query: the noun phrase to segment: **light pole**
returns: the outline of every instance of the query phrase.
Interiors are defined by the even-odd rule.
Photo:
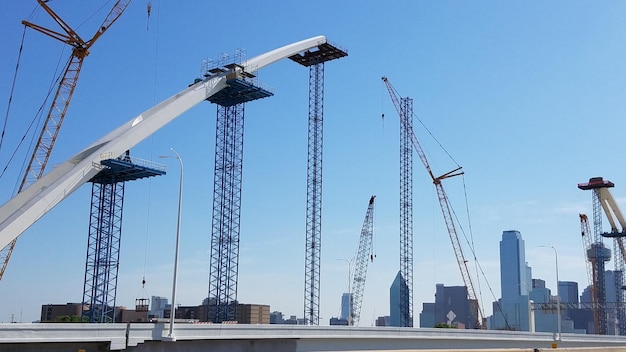
[[[176,158],[179,162],[180,168],[179,185],[178,208],[178,212],[176,236],[175,247],[174,269],[172,289],[172,300],[170,312],[169,331],[167,338],[174,342],[176,339],[173,332],[175,316],[175,311],[177,280],[179,250],[181,218],[182,201],[183,179],[183,162],[179,154],[172,148],[169,149],[176,155],[172,156],[168,155],[160,156],[160,158]]]
[[[557,286],[556,285],[557,294],[557,341],[561,341],[561,317],[560,304],[559,283],[559,279],[558,272],[559,274],[558,265],[558,255],[557,251],[555,247],[550,245],[551,246],[541,246],[539,247],[548,248],[552,248],[555,254],[555,262],[556,278]]]

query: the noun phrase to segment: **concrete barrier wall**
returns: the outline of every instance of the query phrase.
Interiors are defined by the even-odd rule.
[[[133,352],[220,351],[271,351],[302,352],[325,351],[450,351],[467,350],[495,352],[500,351],[543,351],[552,350],[555,334],[541,333],[447,329],[432,329],[375,327],[365,328],[325,326],[185,324],[176,324],[174,332],[176,341],[168,341],[167,336],[169,325],[165,323],[143,324],[0,324],[0,351],[79,351],[83,345],[85,351],[109,349]],[[558,344],[558,351],[626,351],[626,337],[589,335],[564,334]]]

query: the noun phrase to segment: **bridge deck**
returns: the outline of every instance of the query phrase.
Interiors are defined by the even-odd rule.
[[[366,328],[333,326],[255,325],[187,324],[176,324],[175,331],[176,341],[167,341],[168,323],[114,324],[60,324],[0,324],[0,349],[19,346],[21,351],[55,351],[64,346],[70,347],[99,345],[112,350],[151,351],[225,351],[239,350],[254,351],[270,350],[275,351],[403,351],[450,350],[517,349],[542,350],[551,349],[554,337],[551,333],[512,332],[507,331],[374,327]],[[597,348],[609,348],[626,349],[626,337],[614,336],[563,334],[562,340],[557,347],[592,349]]]

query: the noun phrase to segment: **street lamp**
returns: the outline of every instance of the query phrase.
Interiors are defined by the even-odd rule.
[[[168,155],[158,157],[161,158],[176,158],[179,162],[180,168],[179,185],[178,208],[178,214],[176,236],[175,248],[174,269],[172,289],[172,302],[170,311],[170,315],[168,339],[172,341],[177,341],[173,332],[174,324],[176,306],[175,308],[177,281],[178,264],[179,250],[180,232],[181,218],[182,200],[183,180],[183,162],[179,154],[172,148],[169,149],[174,153],[174,156]]]
[[[548,248],[552,248],[555,254],[555,261],[556,279],[557,285],[556,287],[557,293],[557,341],[561,341],[561,322],[560,301],[559,287],[558,264],[558,254],[556,248],[553,246],[546,246],[544,245],[539,247]]]

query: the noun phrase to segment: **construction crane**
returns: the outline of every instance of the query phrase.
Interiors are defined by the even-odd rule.
[[[24,20],[22,24],[46,35],[72,46],[72,54],[66,66],[39,136],[17,192],[21,191],[42,177],[73,95],[82,66],[85,57],[89,55],[89,50],[98,39],[121,15],[132,0],[118,0],[113,7],[91,40],[85,41],[64,21],[47,5],[45,0],[36,0],[39,4],[53,19],[61,28],[64,33],[58,32]],[[0,251],[0,261],[3,265],[0,269],[0,281],[5,271],[16,243],[17,237]]]
[[[614,265],[615,269],[621,276],[615,283],[617,318],[619,330],[619,335],[626,335],[626,311],[622,305],[625,301],[624,292],[624,270],[625,266],[624,259],[626,256],[626,247],[624,243],[624,237],[626,237],[626,221],[618,206],[609,190],[615,185],[611,181],[605,180],[601,177],[593,177],[586,183],[578,184],[578,188],[582,190],[593,190],[594,229],[596,236],[596,242],[601,241],[602,237],[613,238],[614,246]],[[611,228],[611,232],[603,232],[601,224],[601,213],[600,208],[601,208],[610,224]],[[598,289],[602,290],[601,282]]]
[[[486,328],[486,321],[478,300],[463,251],[457,233],[449,202],[441,181],[447,178],[458,176],[463,174],[460,167],[436,177],[433,173],[425,154],[410,124],[405,120],[411,118],[411,116],[405,116],[402,106],[400,102],[401,98],[397,92],[386,77],[382,77],[390,96],[396,110],[404,127],[410,131],[411,142],[418,155],[435,186],[443,216],[461,274],[465,286],[467,290],[471,311],[475,319],[475,328]]]
[[[600,276],[597,270],[597,260],[608,257],[604,254],[601,258],[597,253],[605,254],[607,250],[601,242],[595,242],[589,226],[588,218],[586,214],[579,214],[583,248],[583,252],[586,258],[588,281],[591,288],[591,302],[599,303],[598,294],[598,277]],[[593,303],[592,308],[594,327],[594,333],[598,333],[601,320],[599,314],[600,312],[597,305]]]
[[[360,238],[359,245],[356,257],[356,262],[352,285],[353,289],[350,305],[353,305],[348,318],[348,324],[358,326],[360,319],[360,314],[368,265],[368,263],[374,259],[373,248],[373,224],[375,195],[371,195],[362,228]]]

